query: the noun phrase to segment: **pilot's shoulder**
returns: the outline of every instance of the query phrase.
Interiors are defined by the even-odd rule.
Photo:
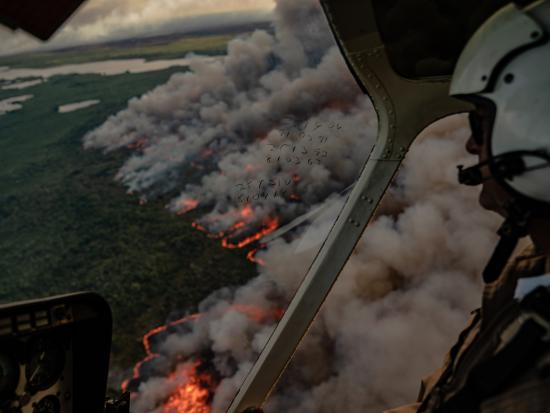
[[[406,405],[393,409],[384,411],[383,413],[416,413],[420,405],[420,403],[414,403]]]

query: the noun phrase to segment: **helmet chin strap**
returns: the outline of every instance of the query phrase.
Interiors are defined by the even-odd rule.
[[[550,157],[547,152],[543,151],[515,151],[496,156],[491,159],[465,169],[462,165],[458,166],[459,172],[459,183],[470,186],[475,186],[494,178],[510,180],[528,171],[550,167]],[[532,214],[531,209],[524,206],[517,199],[506,203],[503,207],[506,214],[506,219],[498,231],[500,239],[488,263],[483,272],[483,278],[486,283],[492,283],[499,278],[518,243],[519,239],[528,235],[527,227]],[[523,158],[525,156],[535,156],[541,158],[544,162],[538,165],[527,167]],[[490,176],[484,177],[481,169],[490,163],[492,167]]]
[[[528,235],[527,227],[532,214],[530,210],[522,206],[516,201],[512,201],[504,206],[507,216],[504,222],[497,232],[500,237],[500,239],[490,259],[483,272],[483,278],[485,283],[491,283],[495,281],[499,278],[518,243],[519,239]]]
[[[514,177],[521,175],[529,171],[550,167],[550,154],[544,149],[542,150],[520,151],[510,151],[494,157],[470,167],[466,168],[462,165],[458,166],[459,173],[458,178],[460,184],[471,186],[476,186],[486,181],[496,177],[506,180],[513,180]],[[524,158],[525,156],[539,158],[543,163],[527,167]],[[482,168],[487,165],[491,165],[492,174],[487,177],[483,177]]]

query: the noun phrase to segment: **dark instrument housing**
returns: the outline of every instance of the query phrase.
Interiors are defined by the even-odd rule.
[[[4,305],[0,305],[0,412],[10,411],[30,405],[37,404],[70,406],[72,412],[83,413],[95,413],[104,411],[111,341],[112,323],[111,311],[105,300],[95,293],[76,293],[38,300],[27,301]]]
[[[21,29],[44,41],[49,39],[56,31],[78,8],[85,0],[16,0],[0,0],[0,23],[14,30]]]

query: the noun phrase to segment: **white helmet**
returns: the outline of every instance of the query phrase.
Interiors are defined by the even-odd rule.
[[[492,101],[496,109],[488,163],[494,177],[515,196],[546,207],[550,204],[550,1],[532,1],[522,10],[513,3],[503,8],[486,21],[470,40],[460,56],[452,79],[450,92],[452,96],[479,97]]]

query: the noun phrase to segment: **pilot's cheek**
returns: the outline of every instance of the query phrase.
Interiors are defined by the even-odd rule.
[[[479,200],[481,206],[488,210],[495,212],[499,214],[504,217],[506,217],[506,205],[510,199],[510,195],[506,191],[497,181],[493,179],[489,179],[484,182],[480,195]]]
[[[481,151],[481,147],[477,144],[473,136],[470,136],[466,143],[466,150],[469,154],[476,155],[480,155]]]

